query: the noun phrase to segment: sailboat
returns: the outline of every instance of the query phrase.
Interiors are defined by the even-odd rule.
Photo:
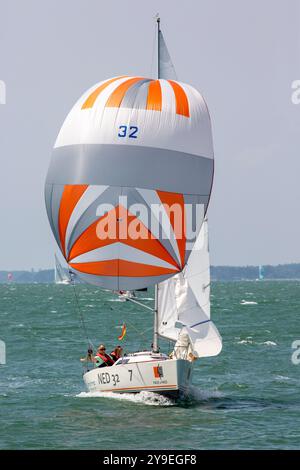
[[[187,393],[192,380],[193,365],[198,358],[218,355],[221,350],[222,341],[217,329],[210,319],[210,286],[207,211],[212,186],[214,162],[211,126],[207,105],[199,92],[191,86],[178,81],[160,26],[160,18],[157,18],[157,78],[119,76],[104,80],[86,91],[73,107],[62,126],[55,144],[45,186],[45,198],[48,217],[54,235],[64,257],[71,268],[82,281],[113,291],[132,291],[155,286],[155,300],[153,308],[133,298],[127,299],[143,308],[151,311],[154,319],[152,345],[144,351],[135,351],[119,359],[111,366],[86,370],[83,377],[88,391],[113,392],[133,392],[148,391],[175,396]],[[160,337],[169,341],[175,346],[170,355],[160,351]]]
[[[125,301],[127,300],[136,298],[135,291],[132,291],[129,290],[125,291],[119,291],[118,293],[120,302],[121,301]]]
[[[259,280],[264,280],[264,267],[261,265],[259,265]]]
[[[61,284],[66,285],[71,284],[71,280],[62,266],[56,254],[55,255],[55,263],[54,276],[54,280],[55,284]]]

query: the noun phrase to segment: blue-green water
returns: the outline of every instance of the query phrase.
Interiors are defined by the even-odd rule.
[[[49,285],[0,285],[0,338],[7,343],[7,364],[0,366],[0,449],[7,449],[264,449],[295,449],[300,447],[300,365],[294,365],[291,360],[293,341],[299,339],[300,282],[242,282],[237,283],[215,283],[212,287],[212,316],[223,337],[223,352],[217,357],[197,361],[194,372],[194,387],[188,401],[175,404],[168,400],[155,399],[155,395],[148,393],[132,396],[103,397],[86,395],[82,379],[82,370],[79,358],[83,356],[86,348],[74,299],[73,287]],[[124,349],[130,351],[149,346],[151,339],[152,315],[130,303],[116,302],[113,294],[92,287],[76,286],[78,297],[93,343],[105,342],[109,349],[117,344],[121,324],[125,320],[127,324],[127,334],[124,341]],[[137,335],[136,328],[144,332],[145,340]],[[243,299],[257,304],[240,304]],[[139,294],[151,298],[152,292]]]

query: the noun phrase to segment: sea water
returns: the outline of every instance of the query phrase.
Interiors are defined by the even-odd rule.
[[[260,281],[217,283],[212,284],[212,317],[223,338],[223,349],[219,357],[200,359],[195,363],[191,392],[185,400],[176,402],[149,392],[135,394],[87,393],[82,378],[82,365],[78,359],[86,354],[87,343],[80,319],[84,317],[89,337],[94,344],[105,343],[109,353],[117,344],[123,321],[127,326],[127,333],[122,343],[125,351],[129,352],[150,347],[152,339],[152,313],[130,302],[119,302],[116,295],[91,286],[79,285],[75,287],[63,285],[22,285],[12,284],[0,286],[0,338],[6,345],[6,364],[0,366],[0,449],[235,449],[295,449],[300,447],[300,366],[292,357],[297,357],[291,343],[300,340],[299,314],[300,310],[300,282]],[[149,306],[153,305],[153,290],[139,293],[139,297]],[[161,348],[167,353],[171,346],[165,341]]]

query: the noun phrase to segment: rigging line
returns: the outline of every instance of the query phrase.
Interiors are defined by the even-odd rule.
[[[143,303],[128,297],[127,296],[123,294],[120,294],[118,295],[126,299],[126,301],[130,301],[147,309],[152,311],[153,313],[154,309],[144,304]]]
[[[139,335],[143,337],[143,339],[147,341],[147,338],[146,338],[144,333],[149,329],[151,328],[146,329],[144,332],[139,331],[136,327],[135,329],[135,326],[129,321],[125,322],[134,329]]]
[[[74,293],[75,301],[79,315],[79,316],[82,326],[88,345],[88,347],[91,346],[95,349],[95,347],[88,335],[87,329],[84,320],[84,318],[81,311],[77,294],[75,287],[75,283],[71,278],[71,284],[73,288]]]
[[[153,310],[151,307],[147,306],[141,302],[139,302],[133,299],[126,297],[126,295],[120,294],[118,295],[126,299],[126,301],[130,301],[147,309],[148,309],[153,312]],[[150,327],[144,330],[144,332],[139,331],[130,321],[126,321],[126,323],[132,327],[140,336],[142,336],[145,341],[147,341],[147,338],[146,338],[144,333],[153,328],[151,327]],[[124,321],[123,324],[125,323]]]

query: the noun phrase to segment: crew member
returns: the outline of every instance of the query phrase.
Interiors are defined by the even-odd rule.
[[[105,352],[106,350],[105,346],[102,344],[98,347],[97,352],[97,353],[95,357],[96,367],[105,367],[113,365],[114,363],[113,359]]]
[[[85,357],[80,359],[81,362],[85,362],[87,363],[91,362],[94,363],[95,361],[95,359],[93,353],[93,349],[91,348],[89,348],[86,356]]]
[[[119,344],[110,354],[111,358],[113,359],[114,363],[120,358],[121,358],[123,353],[123,349]]]

